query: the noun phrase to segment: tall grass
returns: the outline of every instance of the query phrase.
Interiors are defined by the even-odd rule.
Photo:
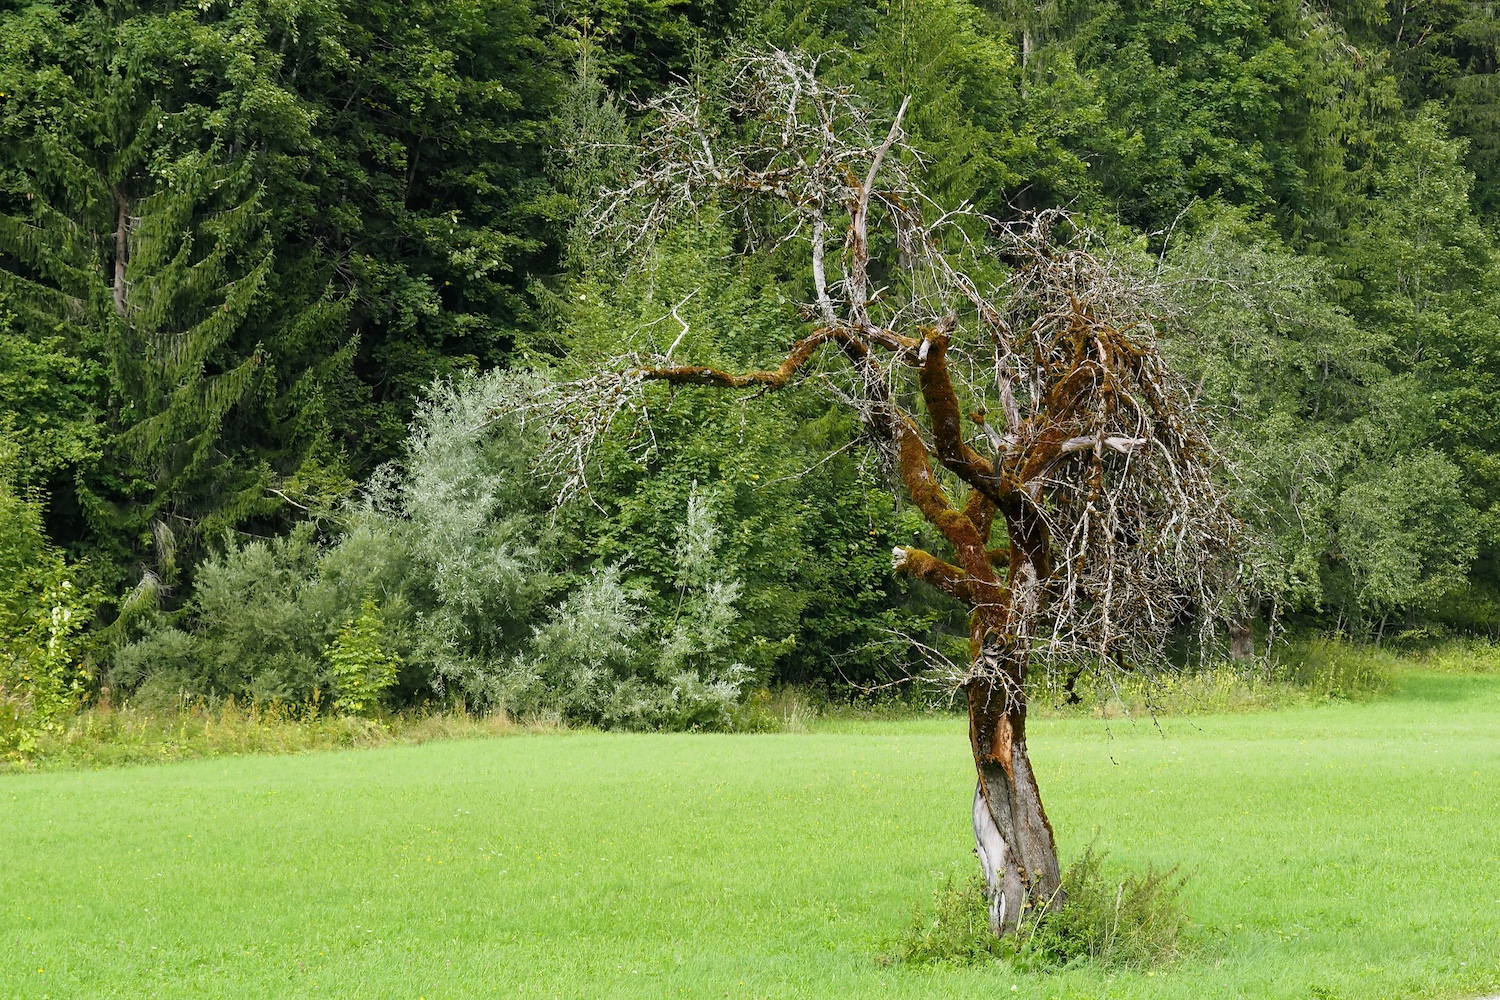
[[[794,686],[781,686],[774,690],[762,688],[750,692],[742,703],[731,712],[730,727],[732,731],[752,733],[782,732],[801,733],[809,731],[816,719],[826,711],[826,704],[820,708],[819,701],[811,692]]]
[[[1387,694],[1393,691],[1396,674],[1412,665],[1388,648],[1365,645],[1355,645],[1332,639],[1318,638],[1293,643],[1284,658],[1284,673],[1293,684],[1313,698],[1359,700]]]
[[[503,712],[482,716],[453,711],[404,713],[371,719],[331,716],[313,707],[247,705],[230,700],[218,704],[182,698],[165,709],[98,706],[53,721],[30,735],[24,753],[0,739],[0,770],[32,769],[39,766],[86,767],[252,753],[285,753],[504,734],[521,729],[558,728],[558,717],[530,719],[522,726]],[[1228,714],[1265,711],[1332,701],[1365,700],[1390,694],[1403,671],[1473,674],[1500,671],[1500,646],[1485,640],[1456,640],[1407,651],[1311,638],[1289,644],[1270,662],[1247,667],[1223,664],[1192,671],[1145,676],[1126,673],[1079,689],[1080,703],[1069,704],[1062,689],[1039,679],[1032,692],[1032,713],[1041,718],[1084,716],[1103,718]],[[755,691],[730,711],[728,729],[749,733],[799,733],[953,712],[955,702],[898,695],[847,702],[832,700],[820,692],[785,686]],[[17,725],[18,709],[0,694],[0,737]]]
[[[378,718],[327,715],[277,704],[268,706],[242,705],[230,698],[215,706],[199,701],[184,701],[168,712],[103,705],[93,707],[35,732],[33,751],[0,757],[0,770],[28,770],[41,766],[90,767],[248,754],[280,754],[507,734],[523,729],[556,728],[556,724],[529,722],[523,727],[503,713],[480,716],[459,712],[396,715]]]
[[[1500,645],[1491,639],[1458,638],[1417,650],[1412,655],[1412,661],[1422,670],[1445,673],[1466,674],[1480,674],[1500,671]]]
[[[1154,715],[1202,715],[1272,710],[1329,701],[1366,700],[1391,694],[1402,671],[1428,668],[1426,659],[1375,646],[1357,645],[1333,639],[1315,638],[1294,641],[1279,649],[1269,662],[1263,660],[1244,665],[1221,663],[1182,672],[1114,673],[1078,687],[1078,701],[1070,704],[1060,684],[1041,682],[1033,692],[1034,713],[1044,716],[1092,715],[1107,718]],[[1475,647],[1465,655],[1474,663],[1482,662],[1483,647]],[[1490,652],[1500,663],[1500,648]]]
[[[977,874],[961,880],[949,874],[934,892],[931,914],[918,909],[889,959],[912,964],[946,963],[971,964],[1000,960],[1022,970],[1038,970],[1087,962],[1103,967],[1147,967],[1175,959],[1183,952],[1188,922],[1182,894],[1187,880],[1175,870],[1164,871],[1148,866],[1142,873],[1106,868],[1105,855],[1090,845],[1063,873],[1061,894],[1065,902],[1059,910],[1025,916],[1016,933],[998,938],[990,931],[984,880]]]

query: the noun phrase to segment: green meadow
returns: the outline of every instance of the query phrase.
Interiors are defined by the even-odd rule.
[[[1034,722],[1033,755],[1066,861],[1094,841],[1117,866],[1182,866],[1193,927],[1186,957],[1145,971],[1080,967],[1022,975],[1005,966],[902,966],[879,960],[946,873],[970,871],[970,763],[961,719],[822,723],[806,735],[663,735],[557,732],[345,751],[0,776],[0,996],[269,998],[706,997],[1340,998],[1474,997],[1500,991],[1500,675],[1406,674],[1392,698],[1261,713],[1138,720],[1046,719]]]

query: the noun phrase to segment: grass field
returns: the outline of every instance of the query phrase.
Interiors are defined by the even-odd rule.
[[[158,766],[0,776],[0,997],[442,998],[503,996],[734,997],[1342,998],[1464,997],[1500,991],[1500,676],[1412,674],[1392,699],[1254,714],[1165,719],[1160,725],[1055,718],[1035,723],[1032,751],[1065,858],[1094,838],[1120,863],[1184,865],[1197,944],[1188,958],[1147,972],[1076,968],[1047,975],[1018,975],[1005,968],[885,967],[876,961],[945,871],[969,871],[971,770],[961,722],[953,719],[827,724],[807,735],[636,735],[557,733],[293,756],[224,758]]]

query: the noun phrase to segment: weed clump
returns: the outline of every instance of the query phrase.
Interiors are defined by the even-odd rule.
[[[252,754],[280,754],[493,736],[555,728],[541,720],[516,721],[501,711],[483,717],[462,711],[386,714],[370,717],[323,714],[316,703],[303,708],[278,703],[241,705],[232,698],[213,704],[204,699],[183,698],[167,709],[151,710],[100,705],[60,719],[37,731],[34,743],[23,750],[10,750],[0,742],[0,773],[41,768],[95,767]],[[0,736],[14,711],[0,691]]]
[[[1370,646],[1358,646],[1327,639],[1314,639],[1294,644],[1287,657],[1286,670],[1292,683],[1319,698],[1361,700],[1389,693],[1394,686],[1394,676],[1401,666],[1400,658],[1389,650]]]
[[[744,701],[734,707],[730,713],[731,729],[739,732],[762,733],[807,733],[820,713],[818,706],[809,693],[792,686],[783,686],[774,691],[763,687],[750,692]]]
[[[887,960],[913,964],[978,964],[999,960],[1022,970],[1035,971],[1088,962],[1108,967],[1147,967],[1175,959],[1183,950],[1188,922],[1181,893],[1187,880],[1176,868],[1163,871],[1150,866],[1142,873],[1105,871],[1105,855],[1090,847],[1066,869],[1061,882],[1066,901],[1059,911],[1027,914],[1017,932],[1000,938],[990,932],[985,882],[978,874],[962,880],[950,874],[935,891],[930,915],[916,907],[910,924]]]
[[[891,954],[882,957],[884,961],[913,964],[946,963],[965,965],[982,963],[1006,955],[1005,942],[990,933],[984,880],[978,873],[961,880],[950,872],[933,893],[933,910],[930,916],[914,905],[911,921]]]

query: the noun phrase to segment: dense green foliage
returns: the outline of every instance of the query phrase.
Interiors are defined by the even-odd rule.
[[[1500,681],[1491,650],[1489,676],[1408,674],[1394,699],[1258,714],[1114,724],[1107,740],[1095,719],[1034,720],[1029,733],[1065,862],[1095,841],[1118,872],[1179,869],[1191,875],[1180,897],[1190,918],[1178,960],[1140,969],[1081,959],[1065,968],[1028,971],[1006,964],[924,966],[879,963],[944,874],[973,871],[969,755],[961,717],[843,723],[802,735],[657,735],[566,733],[279,757],[232,757],[159,766],[0,776],[0,921],[0,994],[10,997],[188,994],[242,998],[576,996],[714,998],[748,996],[1150,1000],[1483,997],[1500,991],[1500,864],[1492,818],[1500,809]]]
[[[50,726],[54,718],[79,705],[85,695],[87,678],[83,669],[92,645],[84,633],[98,596],[85,587],[78,571],[43,535],[40,502],[17,493],[11,481],[0,475],[0,750],[26,754],[35,749],[36,728]]]
[[[555,86],[541,21],[527,4],[147,4],[8,3],[0,14],[0,161],[4,303],[14,313],[9,334],[78,360],[59,369],[103,452],[28,459],[77,510],[66,529],[81,546],[106,550],[124,572],[133,555],[170,563],[163,532],[206,534],[288,509],[269,489],[288,476],[304,491],[328,487],[326,468],[362,469],[395,451],[417,389],[456,365],[500,362],[523,312],[516,261],[542,253],[538,134]]]
[[[932,195],[998,215],[1064,204],[1159,292],[1170,353],[1201,389],[1249,535],[1259,613],[1309,629],[1381,636],[1500,630],[1500,75],[1500,13],[1478,0],[1421,4],[1079,0],[1026,5],[995,0],[600,0],[428,0],[422,3],[0,0],[0,432],[9,552],[48,552],[7,601],[6,655],[36,659],[38,612],[65,576],[77,593],[66,687],[166,702],[184,694],[366,710],[443,701],[629,726],[719,726],[744,690],[790,682],[837,690],[899,676],[913,664],[907,635],[962,655],[952,607],[891,577],[891,545],[937,542],[894,497],[853,422],[812,385],[754,400],[662,389],[650,418],[626,413],[593,462],[588,495],[557,511],[530,460],[543,429],[518,417],[524,386],[588,376],[603,359],[676,342],[677,356],[739,368],[774,360],[803,328],[806,261],[796,246],[757,246],[733,213],[680,219],[640,268],[626,269],[582,217],[598,190],[629,172],[640,101],[679,77],[713,88],[728,54],[743,44],[801,46],[878,109],[913,98],[908,124]],[[35,702],[11,670],[0,698]]]

